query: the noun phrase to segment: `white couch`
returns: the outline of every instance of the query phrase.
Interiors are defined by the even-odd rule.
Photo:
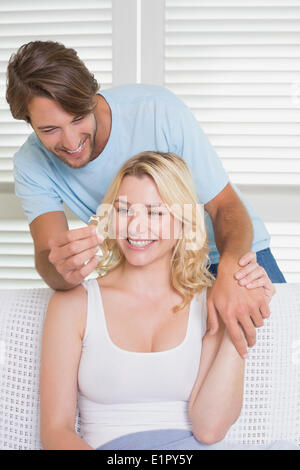
[[[227,440],[248,444],[267,444],[278,439],[293,441],[300,446],[300,284],[276,284],[277,292],[271,303],[271,317],[265,321],[264,327],[257,330],[257,343],[249,352],[249,358],[246,363],[244,402],[241,416],[226,436]],[[21,290],[0,290],[0,449],[41,449],[39,436],[39,377],[41,334],[47,304],[53,292],[51,289],[25,289]],[[77,416],[75,429],[80,433],[80,420]]]

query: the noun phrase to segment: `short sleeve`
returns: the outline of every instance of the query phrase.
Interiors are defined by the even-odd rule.
[[[44,213],[55,211],[64,211],[63,202],[56,192],[52,189],[43,184],[43,179],[42,175],[35,174],[34,178],[23,172],[15,166],[14,169],[15,195],[21,199],[23,209],[28,219],[29,225],[35,218]]]
[[[170,106],[169,112],[172,112],[172,143],[176,153],[184,159],[188,165],[195,181],[198,197],[201,203],[205,204],[215,197],[226,186],[229,181],[228,175],[223,167],[222,163],[212,145],[189,108],[179,100],[176,106]]]

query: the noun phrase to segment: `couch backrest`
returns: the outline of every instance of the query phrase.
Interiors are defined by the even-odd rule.
[[[277,292],[271,303],[271,317],[266,321],[263,328],[258,329],[257,344],[249,352],[249,358],[246,362],[244,401],[241,416],[230,430],[226,438],[231,441],[252,444],[264,444],[275,440],[284,439],[295,441],[300,444],[300,284],[276,284]],[[39,379],[41,336],[44,318],[48,302],[53,293],[52,289],[24,289],[20,290],[0,290],[0,449],[41,449],[39,434]],[[80,435],[80,420],[77,413],[75,428]]]

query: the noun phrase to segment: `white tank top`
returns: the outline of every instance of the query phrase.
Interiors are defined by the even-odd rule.
[[[86,327],[82,345],[82,350],[78,373],[78,403],[81,425],[81,435],[86,442],[94,448],[122,435],[145,430],[178,428],[191,430],[191,423],[188,417],[188,400],[198,373],[202,343],[202,338],[205,334],[207,313],[206,306],[206,288],[201,292],[198,298],[194,297],[191,302],[186,335],[182,343],[171,349],[159,352],[133,352],[119,348],[111,339],[108,332],[99,285],[96,278],[83,282],[88,294],[88,301]]]

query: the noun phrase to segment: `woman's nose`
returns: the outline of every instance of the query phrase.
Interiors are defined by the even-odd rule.
[[[132,214],[129,218],[128,227],[128,234],[131,234],[132,236],[137,235],[148,233],[149,226],[148,225],[148,216],[147,211],[143,210],[139,210],[131,213]]]

